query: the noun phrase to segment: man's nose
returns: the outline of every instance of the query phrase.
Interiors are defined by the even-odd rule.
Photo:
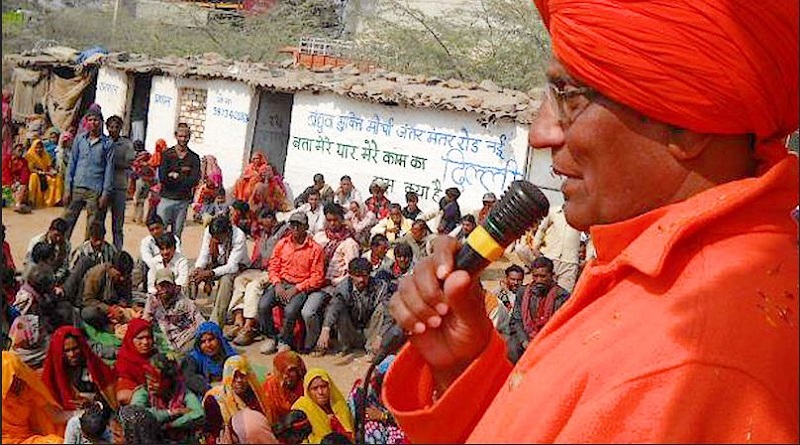
[[[554,104],[550,104],[548,99],[545,95],[541,98],[537,114],[530,126],[529,133],[529,145],[531,148],[538,149],[558,147],[564,144],[564,131],[557,114],[554,109]]]

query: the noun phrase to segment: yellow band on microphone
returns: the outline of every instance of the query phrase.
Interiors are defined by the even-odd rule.
[[[505,249],[494,239],[490,235],[483,226],[477,226],[469,235],[466,241],[475,251],[490,262],[492,262],[500,258],[503,254]]]

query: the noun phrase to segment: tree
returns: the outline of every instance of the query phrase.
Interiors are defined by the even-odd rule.
[[[541,83],[544,78],[544,70],[550,54],[549,37],[532,3],[509,0],[481,0],[478,8],[468,9],[461,8],[444,15],[432,17],[400,0],[382,0],[376,13],[370,17],[363,17],[365,30],[356,38],[359,57],[385,68],[402,72],[473,81],[489,79],[500,85],[525,91]]]

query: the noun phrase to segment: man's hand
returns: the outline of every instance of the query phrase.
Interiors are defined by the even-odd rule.
[[[316,349],[320,351],[327,351],[330,346],[330,335],[331,327],[324,326],[321,331],[316,344]]]
[[[290,285],[286,291],[286,297],[288,301],[290,299],[301,292],[298,289],[295,285],[294,285]]]
[[[282,301],[286,301],[286,288],[285,288],[283,283],[279,283],[275,285],[275,293],[278,298]]]
[[[70,204],[71,198],[71,193],[68,191],[67,191],[63,194],[62,199],[62,203],[64,207],[66,207]]]
[[[403,330],[410,333],[409,341],[426,362],[431,366],[438,390],[444,390],[484,351],[491,337],[493,327],[485,312],[479,280],[464,271],[454,271],[455,256],[460,246],[458,241],[448,236],[440,236],[434,240],[433,254],[416,264],[412,275],[400,279],[398,289],[390,302],[390,312]]]
[[[108,205],[109,199],[108,195],[106,194],[102,194],[99,199],[98,201],[98,205],[99,209],[106,209]]]

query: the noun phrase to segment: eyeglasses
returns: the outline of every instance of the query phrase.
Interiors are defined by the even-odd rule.
[[[590,101],[597,92],[590,87],[578,87],[570,85],[566,85],[562,88],[551,82],[547,82],[544,92],[544,98],[554,115],[558,118],[558,122],[564,127],[569,127],[576,119],[589,105],[589,101],[579,104],[570,103],[571,100],[579,96],[586,96]]]

